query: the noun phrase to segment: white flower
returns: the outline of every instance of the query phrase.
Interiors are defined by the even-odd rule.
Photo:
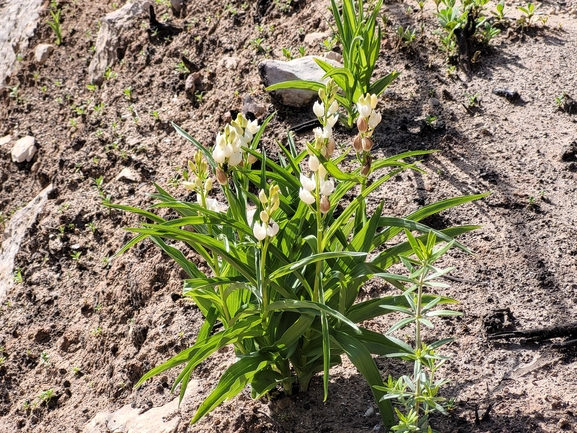
[[[265,239],[267,235],[267,227],[263,224],[255,223],[253,230],[253,234],[257,240],[261,241]]]
[[[365,118],[369,117],[372,110],[370,104],[370,100],[366,101],[368,100],[363,96],[361,96],[358,101],[357,104],[357,109],[360,115]]]
[[[229,158],[228,162],[229,166],[233,167],[239,164],[242,160],[242,153],[240,152],[234,152]]]
[[[334,183],[331,179],[325,181],[321,181],[321,194],[325,196],[328,196],[333,193],[335,188]]]
[[[300,188],[299,192],[299,196],[302,201],[309,205],[313,204],[315,202],[315,198],[310,191],[307,190],[303,188]]]
[[[300,176],[300,182],[304,190],[310,192],[314,190],[316,186],[314,179],[310,178],[306,176],[301,173]]]
[[[278,233],[279,229],[279,227],[277,223],[271,218],[269,221],[267,229],[267,233],[269,237],[273,237]]]
[[[323,102],[321,102],[315,101],[314,105],[313,106],[313,111],[315,115],[319,118],[320,118],[324,117],[325,113],[325,108]]]
[[[213,198],[206,198],[206,208],[211,211],[218,212],[220,211],[219,206],[219,204],[217,200]]]
[[[330,115],[335,114],[337,111],[339,106],[337,101],[335,99],[329,108],[328,113]]]
[[[258,122],[256,119],[252,121],[247,122],[246,130],[250,132],[253,136],[258,132],[259,128]]]
[[[370,105],[373,110],[376,108],[378,101],[377,95],[373,94],[370,97]]]
[[[309,167],[311,171],[316,172],[319,168],[320,163],[318,159],[315,155],[310,155],[309,160]]]
[[[369,118],[368,123],[368,125],[370,129],[374,129],[380,122],[382,118],[381,114],[375,111],[372,111]]]
[[[327,172],[324,166],[322,165],[320,165],[317,173],[320,179],[324,179],[326,177],[327,173]]]
[[[226,160],[226,156],[225,156],[223,147],[217,144],[217,145],[213,151],[212,155],[214,160],[219,164],[224,164]]]
[[[336,115],[330,116],[327,119],[327,126],[332,128],[337,123],[338,119],[338,114],[334,114]]]

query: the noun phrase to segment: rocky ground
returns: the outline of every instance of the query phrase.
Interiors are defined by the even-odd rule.
[[[146,371],[193,343],[202,319],[199,310],[181,296],[183,273],[153,245],[145,242],[113,261],[109,259],[131,236],[121,229],[139,223],[137,217],[102,207],[102,196],[130,205],[147,206],[154,181],[181,198],[193,200],[180,185],[180,173],[194,149],[174,132],[173,121],[207,146],[235,111],[248,110],[261,119],[276,110],[263,143],[271,150],[292,126],[312,117],[312,110],[282,106],[265,91],[256,65],[267,58],[283,60],[283,47],[299,58],[299,46],[309,54],[323,54],[331,23],[326,1],[190,1],[178,18],[164,1],[153,2],[157,18],[181,30],[171,35],[149,33],[148,8],[139,3],[131,9],[134,17],[119,23],[121,42],[117,49],[99,51],[96,40],[106,15],[124,6],[123,2],[56,1],[62,17],[63,41],[58,47],[46,20],[50,18],[48,1],[39,8],[40,17],[28,43],[11,44],[16,60],[0,92],[0,228],[4,229],[0,271],[0,432],[109,432],[124,424],[124,431],[231,432],[343,432],[384,431],[368,386],[348,362],[333,370],[329,401],[322,403],[322,381],[314,379],[310,393],[251,401],[249,391],[226,403],[193,427],[187,421],[235,356],[229,350],[218,353],[196,369],[185,403],[178,409],[168,388],[178,372],[170,372],[133,391],[133,386]],[[378,105],[384,117],[375,138],[377,156],[390,156],[407,150],[440,149],[420,164],[426,173],[404,173],[383,188],[381,197],[389,215],[403,216],[426,203],[462,194],[492,192],[485,200],[446,212],[428,222],[435,227],[459,224],[481,224],[483,228],[461,238],[476,254],[451,253],[443,265],[456,267],[446,295],[459,299],[463,317],[441,322],[427,337],[455,336],[444,353],[453,356],[441,373],[451,381],[442,394],[454,402],[448,416],[436,416],[431,423],[441,432],[542,432],[577,431],[576,347],[562,345],[565,339],[490,341],[486,334],[502,329],[529,329],[573,323],[577,312],[577,122],[577,112],[569,97],[577,95],[577,23],[571,2],[545,2],[539,12],[549,17],[523,32],[513,28],[503,31],[472,65],[470,73],[449,69],[435,33],[434,4],[427,4],[422,15],[414,3],[387,2],[381,11],[387,23],[376,75],[401,71]],[[400,25],[421,28],[411,46],[399,45],[394,30]],[[400,375],[406,366],[379,358],[383,374]],[[391,294],[394,289],[375,281],[366,288],[366,295]],[[25,149],[12,159],[17,140],[32,136],[35,152]],[[515,90],[521,97],[513,102],[492,92],[496,88]],[[386,332],[394,317],[371,322],[373,330]],[[300,146],[312,137],[309,129],[296,135]],[[352,138],[345,129],[336,131],[340,142],[347,143]],[[42,192],[37,210],[25,207]],[[188,72],[181,63],[183,55],[193,63]],[[520,16],[511,2],[505,14]],[[0,16],[6,12],[8,5],[0,3]],[[424,119],[436,117],[430,126]]]

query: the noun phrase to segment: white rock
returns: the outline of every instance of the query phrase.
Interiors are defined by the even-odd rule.
[[[330,34],[325,32],[315,32],[305,35],[304,39],[304,43],[309,46],[313,46],[322,45],[324,40],[328,39],[330,38]]]
[[[322,78],[325,73],[315,61],[313,56],[305,56],[307,57],[298,58],[287,62],[275,60],[266,60],[260,63],[258,67],[263,82],[267,87],[277,83],[293,80],[304,80],[322,82]],[[317,92],[308,90],[295,89],[274,90],[273,95],[278,98],[280,103],[287,106],[300,107],[307,105],[317,97]],[[328,63],[336,67],[343,67],[340,63],[327,59],[323,59]]]
[[[3,236],[3,241],[0,247],[0,302],[4,299],[7,290],[11,288],[13,284],[14,260],[27,231],[34,223],[38,215],[44,206],[49,194],[52,190],[52,184],[50,184],[27,205],[23,208],[15,212],[7,224]]]
[[[50,55],[53,51],[54,50],[54,46],[50,44],[40,44],[36,46],[35,51],[35,59],[37,63],[41,65],[45,63],[48,59]]]
[[[88,70],[90,82],[98,85],[102,84],[104,78],[104,74],[107,68],[113,66],[118,60],[118,49],[127,45],[125,38],[124,30],[138,24],[142,15],[148,15],[150,3],[146,0],[141,0],[134,3],[128,3],[121,8],[108,14],[102,19],[95,46],[95,53]]]
[[[8,135],[1,138],[0,139],[0,146],[6,144],[10,142],[12,138],[11,135]]]
[[[130,168],[126,167],[120,172],[116,178],[116,180],[120,180],[123,179],[133,182],[137,182],[140,180],[140,176],[132,171]]]
[[[224,57],[220,59],[219,64],[218,62],[219,67],[223,67],[227,69],[228,70],[234,70],[237,68],[238,62],[238,58],[234,57]]]
[[[20,163],[26,161],[28,162],[32,160],[37,150],[35,143],[35,138],[31,136],[25,136],[17,141],[12,149],[11,153],[13,162]]]

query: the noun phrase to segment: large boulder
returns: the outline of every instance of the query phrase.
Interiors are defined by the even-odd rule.
[[[289,61],[265,60],[258,65],[259,72],[264,83],[267,87],[277,83],[294,80],[305,80],[310,81],[323,82],[322,77],[326,74],[314,60],[314,56],[307,56]],[[272,92],[273,95],[281,104],[294,107],[302,107],[307,105],[313,101],[317,96],[317,92],[308,90],[296,89],[284,89]],[[336,67],[342,67],[342,65],[336,61],[324,58],[323,60]]]
[[[129,29],[137,27],[138,21],[142,15],[148,15],[150,3],[146,0],[142,0],[132,3],[128,3],[121,8],[113,12],[108,14],[102,19],[100,29],[97,37],[94,56],[89,66],[89,81],[94,84],[101,85],[107,68],[111,67],[119,61],[118,53],[125,51],[127,44],[127,34]]]

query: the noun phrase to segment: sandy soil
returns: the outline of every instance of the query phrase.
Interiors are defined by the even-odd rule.
[[[111,263],[106,262],[131,236],[121,229],[138,222],[134,216],[103,208],[93,179],[104,176],[104,189],[115,202],[146,207],[155,181],[182,199],[192,199],[178,183],[178,174],[193,151],[175,132],[170,123],[174,121],[207,146],[248,94],[268,112],[278,111],[265,140],[266,147],[285,136],[287,128],[312,116],[312,111],[287,109],[276,104],[265,91],[255,66],[264,58],[282,58],[281,48],[299,49],[308,33],[329,31],[326,1],[285,1],[231,2],[236,14],[221,1],[191,1],[185,18],[174,18],[165,4],[155,4],[158,13],[185,30],[168,42],[149,37],[145,21],[133,31],[122,63],[111,68],[115,75],[94,92],[87,88],[88,69],[100,17],[113,10],[112,2],[98,0],[90,2],[62,2],[64,42],[41,67],[34,62],[33,49],[38,43],[51,42],[54,37],[44,18],[9,81],[10,88],[19,85],[17,95],[5,88],[0,95],[0,136],[35,136],[40,150],[30,163],[13,164],[9,144],[0,147],[0,210],[7,218],[51,183],[56,187],[36,224],[30,228],[15,262],[23,279],[7,295],[0,308],[0,344],[5,360],[0,367],[0,432],[79,432],[97,412],[117,409],[129,403],[146,410],[174,399],[168,390],[177,372],[154,379],[138,390],[131,389],[142,374],[192,343],[201,323],[201,312],[180,296],[183,274],[150,243],[143,243]],[[405,12],[412,3],[387,3],[382,12],[389,19],[376,74],[401,71],[380,102],[384,120],[375,135],[376,153],[387,157],[407,150],[440,149],[421,163],[427,174],[403,173],[381,192],[388,214],[402,216],[426,203],[462,194],[492,192],[485,200],[443,213],[427,222],[435,228],[458,224],[481,224],[483,228],[460,239],[476,252],[474,256],[452,251],[443,264],[456,267],[446,295],[459,299],[463,317],[440,322],[428,337],[453,336],[457,339],[444,350],[453,357],[442,373],[451,380],[442,395],[455,401],[449,416],[436,416],[431,423],[441,432],[544,432],[577,431],[577,349],[558,345],[562,340],[539,342],[522,339],[492,341],[486,333],[504,329],[528,329],[566,324],[577,317],[577,115],[557,108],[555,99],[564,93],[577,98],[577,21],[567,13],[556,14],[527,32],[504,31],[473,65],[470,77],[462,72],[448,75],[444,55],[439,51],[432,3],[422,16]],[[234,355],[224,350],[200,366],[195,374],[195,395],[181,410],[178,432],[345,432],[384,431],[369,389],[350,363],[334,369],[329,400],[323,404],[320,378],[313,380],[310,393],[288,397],[276,392],[268,399],[252,401],[248,391],[219,408],[194,427],[187,423],[200,399],[208,394]],[[186,95],[186,74],[176,68],[183,54],[198,66],[197,94]],[[394,29],[401,24],[425,29],[411,46],[397,49]],[[382,375],[403,373],[407,366],[379,358]],[[366,295],[391,294],[394,289],[376,281],[367,286]],[[518,91],[521,100],[512,102],[491,92],[497,87]],[[28,410],[47,389],[53,389],[57,398]],[[137,183],[115,178],[126,166],[139,176]],[[370,326],[385,333],[394,317],[371,322]],[[321,43],[305,46],[308,54],[322,54]],[[425,125],[426,116],[438,117],[434,129]],[[479,106],[467,108],[472,96],[478,94]],[[297,135],[301,146],[310,136],[310,131]],[[351,139],[344,129],[338,132],[341,143]],[[263,38],[263,51],[254,48],[256,38]],[[229,57],[236,58],[236,68],[226,69]],[[556,2],[544,4],[543,11],[560,6]],[[122,90],[132,88],[130,100]],[[84,115],[73,109],[85,106]]]

